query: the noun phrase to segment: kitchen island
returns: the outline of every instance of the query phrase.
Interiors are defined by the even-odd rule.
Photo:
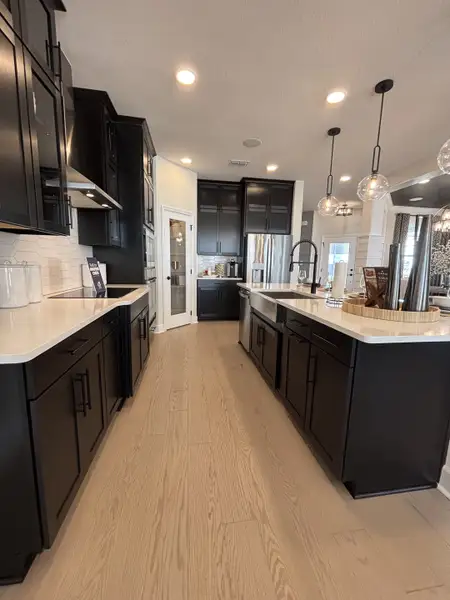
[[[123,291],[121,297],[77,299],[44,299],[41,303],[21,308],[0,311],[0,557],[0,584],[16,583],[23,580],[36,554],[52,545],[116,412],[125,398],[132,395],[142,375],[150,350],[149,290],[147,286],[138,286]]]
[[[443,318],[436,323],[426,324],[397,323],[359,317],[345,313],[340,309],[326,306],[324,298],[313,297],[306,289],[300,289],[300,299],[282,297],[288,292],[295,296],[296,286],[279,286],[272,284],[255,290],[251,285],[251,332],[250,355],[267,381],[274,389],[321,460],[355,497],[367,496],[433,487],[437,485],[448,447],[450,415],[450,371],[448,367],[450,352],[450,320]]]

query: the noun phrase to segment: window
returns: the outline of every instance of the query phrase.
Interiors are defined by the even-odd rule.
[[[413,264],[415,249],[416,244],[420,228],[422,217],[418,216],[410,215],[406,236],[403,247],[402,275],[403,279],[409,277]]]

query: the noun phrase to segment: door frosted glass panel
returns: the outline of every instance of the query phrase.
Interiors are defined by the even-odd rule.
[[[344,262],[348,264],[349,260],[350,248],[350,243],[344,242],[338,243],[330,243],[329,249],[328,260],[328,277],[333,280],[334,274],[335,264],[339,262]]]
[[[186,312],[186,223],[180,220],[170,219],[170,262],[171,284],[171,315],[178,315]]]

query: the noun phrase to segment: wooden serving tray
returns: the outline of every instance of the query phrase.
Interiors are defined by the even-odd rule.
[[[359,316],[390,321],[410,323],[431,323],[440,320],[440,309],[434,306],[430,307],[428,311],[424,312],[413,312],[397,310],[381,309],[374,307],[368,307],[364,306],[366,299],[362,298],[349,298],[344,300],[342,307],[342,311]]]

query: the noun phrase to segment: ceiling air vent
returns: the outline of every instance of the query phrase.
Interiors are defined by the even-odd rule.
[[[228,162],[229,166],[242,167],[246,167],[249,165],[250,161],[246,160],[229,160]]]

